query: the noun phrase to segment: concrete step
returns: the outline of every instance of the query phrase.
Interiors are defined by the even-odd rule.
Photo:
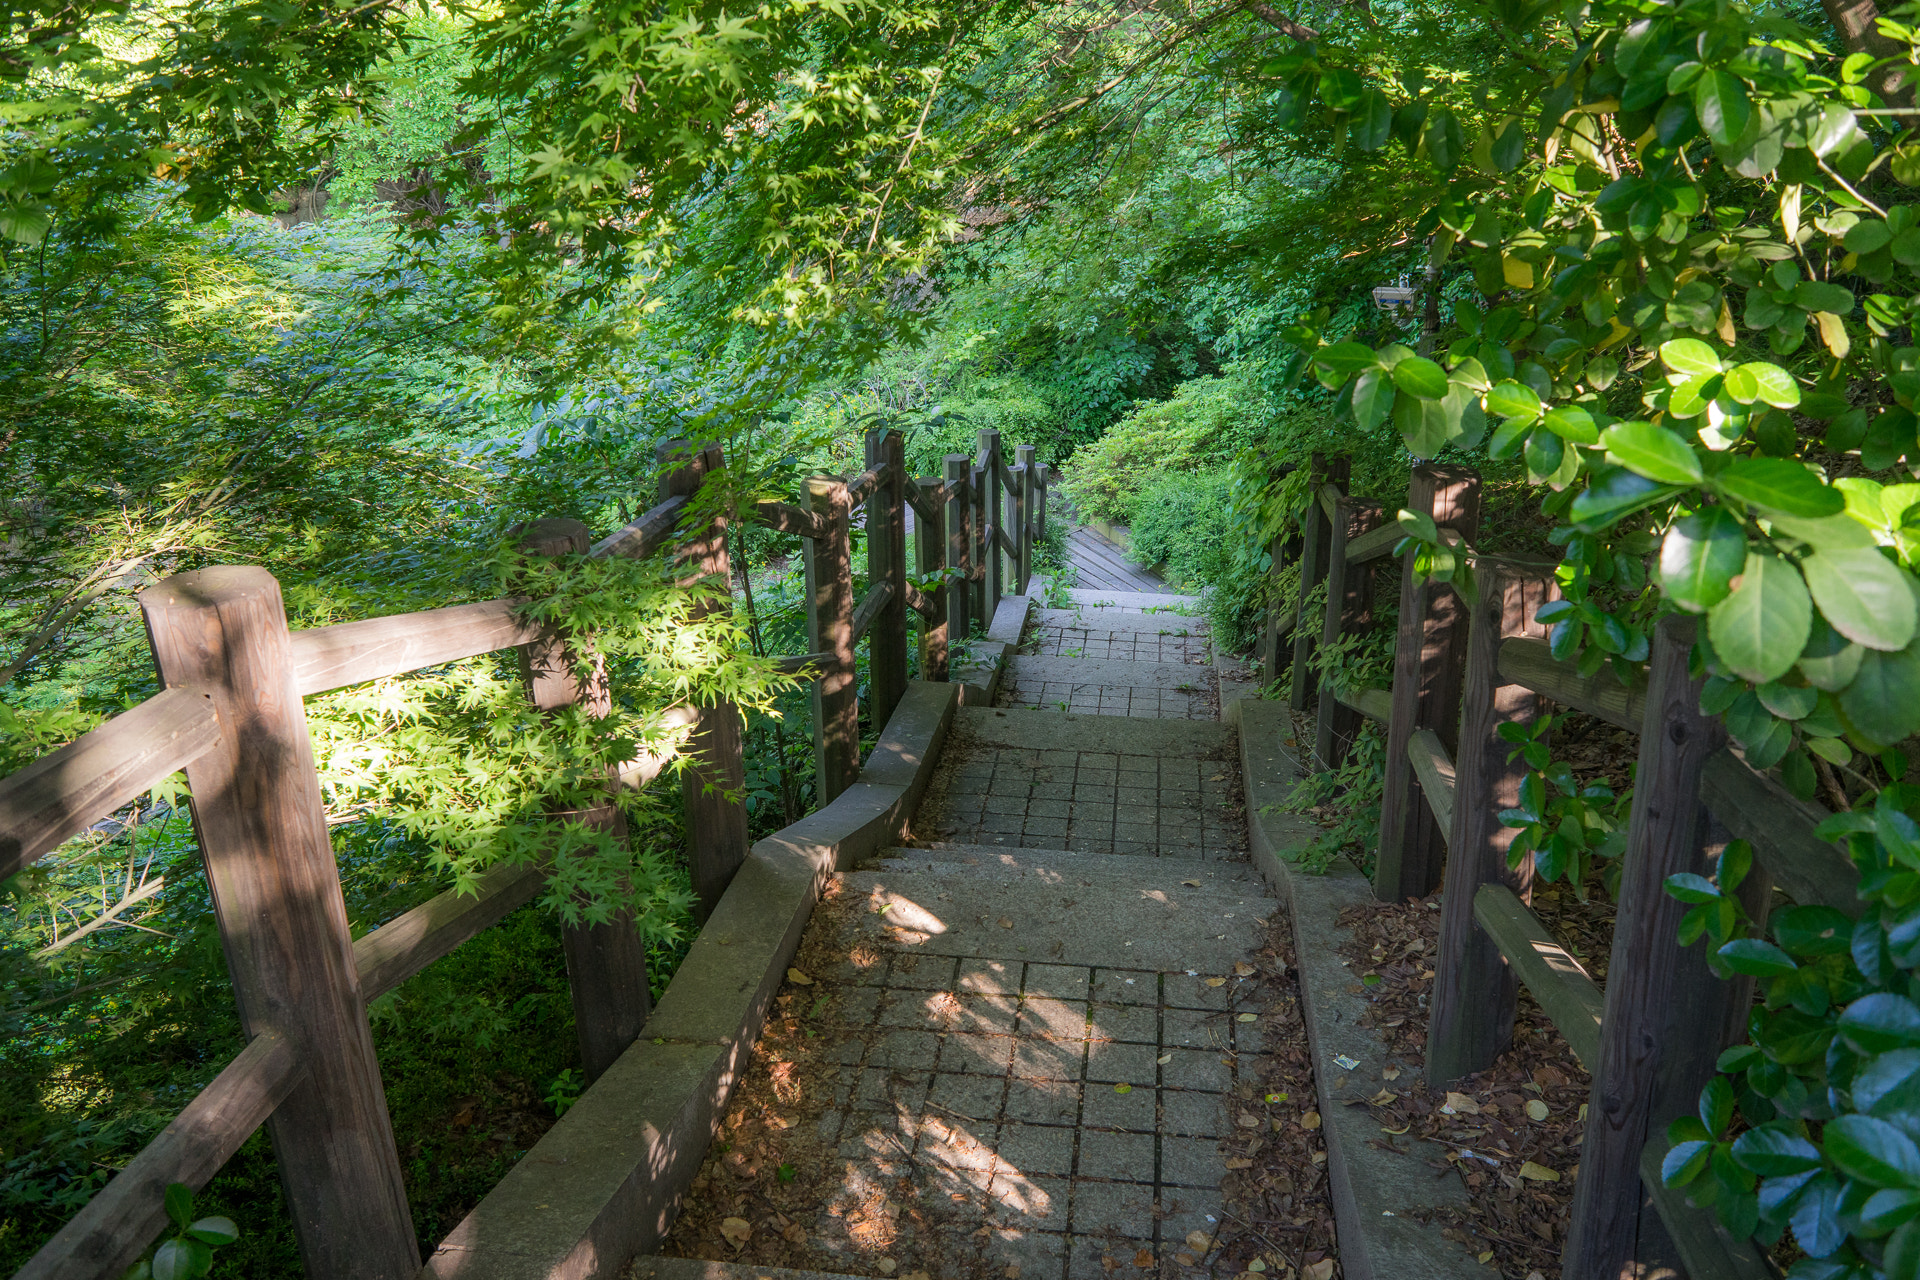
[[[868,908],[846,914],[841,943],[994,960],[1026,960],[1106,968],[1223,973],[1258,945],[1260,924],[1281,904],[1258,882],[1195,889],[1181,881],[1202,878],[1174,860],[1127,858],[1140,867],[1137,875],[999,875],[929,859],[843,874],[842,894]]]
[[[664,1257],[648,1255],[636,1258],[627,1274],[633,1280],[858,1280],[858,1278],[836,1273],[775,1267],[751,1266],[739,1263]]]
[[[874,859],[861,863],[860,870],[910,871],[939,876],[1058,882],[1178,885],[1194,892],[1243,897],[1248,889],[1266,893],[1265,883],[1250,864],[1177,856],[1149,857],[945,842],[935,842],[927,847],[899,847],[882,850]]]
[[[1017,681],[1114,686],[1137,688],[1203,690],[1212,683],[1215,673],[1211,663],[1173,663],[1060,656],[1013,655],[1007,659],[1008,674]]]
[[[1078,605],[1145,611],[1149,609],[1171,611],[1181,608],[1200,609],[1203,604],[1201,596],[1169,593],[1155,593],[1115,591],[1098,588],[1070,588],[1067,592],[1068,598]]]
[[[1156,720],[1015,708],[962,708],[955,713],[953,743],[1017,749],[1231,761],[1235,758],[1237,744],[1234,731],[1224,724],[1201,721]]]
[[[1204,637],[1209,634],[1205,616],[1168,612],[1143,612],[1138,610],[1084,606],[1070,609],[1042,608],[1033,617],[1038,626],[1092,630],[1119,631]]]

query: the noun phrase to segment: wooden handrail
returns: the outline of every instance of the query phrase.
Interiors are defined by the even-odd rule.
[[[1669,1147],[1663,1130],[1645,1145],[1639,1162],[1640,1181],[1680,1255],[1686,1274],[1696,1280],[1778,1280],[1779,1273],[1755,1241],[1735,1239],[1722,1223],[1713,1207],[1699,1208],[1689,1202],[1689,1189],[1667,1187],[1661,1169]]]
[[[1592,1072],[1599,1059],[1604,994],[1586,971],[1546,930],[1537,916],[1507,885],[1486,882],[1477,890],[1474,902],[1474,919],[1495,943],[1566,1041],[1580,1063]]]
[[[1528,638],[1513,638],[1502,642],[1498,657],[1499,675],[1549,698],[1636,733],[1641,730],[1645,706],[1644,680],[1632,686],[1622,684],[1606,666],[1591,677],[1583,677],[1570,665],[1553,658],[1546,641]]]
[[[470,894],[449,889],[356,940],[352,947],[363,996],[369,1001],[395,988],[538,895],[546,882],[545,870],[536,864],[498,865],[484,872]]]
[[[688,498],[677,494],[659,503],[634,521],[593,544],[588,553],[593,558],[617,557],[645,559],[664,546],[688,506]]]
[[[789,504],[771,500],[764,500],[756,504],[748,518],[757,523],[783,533],[818,540],[827,533],[826,524],[812,513]]]
[[[1389,724],[1391,713],[1391,691],[1370,686],[1344,692],[1336,692],[1334,696],[1339,703],[1381,724]]]
[[[1390,555],[1394,546],[1407,535],[1396,522],[1385,523],[1347,544],[1345,555],[1349,564],[1366,563]]]
[[[1329,521],[1339,520],[1338,503],[1347,496],[1338,486],[1329,483],[1321,486],[1316,492],[1316,499],[1322,512]]]
[[[850,504],[857,504],[866,500],[877,489],[884,479],[886,468],[876,467],[865,471],[848,485],[848,496]]]
[[[0,880],[6,879],[212,749],[219,742],[220,724],[207,695],[190,688],[173,688],[150,698],[0,781]]]
[[[774,660],[776,668],[784,674],[796,675],[810,668],[824,668],[832,662],[833,654],[825,652],[814,652],[805,654],[781,656]]]
[[[893,598],[893,585],[887,581],[873,584],[855,609],[852,621],[853,638],[855,643],[866,636],[874,620]]]
[[[128,1163],[14,1275],[14,1280],[90,1280],[119,1275],[133,1264],[166,1224],[165,1189],[176,1181],[199,1191],[258,1129],[307,1071],[289,1040],[275,1030],[255,1035],[237,1057]]]
[[[304,697],[533,642],[541,631],[520,615],[523,600],[508,598],[376,618],[292,632],[290,636],[295,685]]]
[[[921,616],[928,619],[934,618],[940,607],[936,599],[910,582],[905,583],[905,599],[908,606]]]
[[[1796,904],[1831,906],[1856,919],[1863,909],[1858,894],[1859,870],[1845,851],[1815,834],[1816,819],[1773,780],[1755,771],[1732,751],[1723,749],[1704,764],[1699,796],[1735,837],[1750,841],[1757,861]]]
[[[1421,785],[1421,790],[1432,812],[1444,840],[1450,840],[1453,816],[1456,775],[1454,765],[1438,735],[1433,730],[1421,729],[1412,733],[1407,745],[1407,754]]]

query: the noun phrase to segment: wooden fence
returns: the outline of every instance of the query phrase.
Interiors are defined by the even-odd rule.
[[[1653,1273],[1633,1266],[1681,1264],[1696,1280],[1752,1280],[1776,1274],[1758,1244],[1732,1238],[1712,1216],[1660,1182],[1667,1122],[1694,1109],[1721,1050],[1744,1039],[1752,980],[1722,981],[1708,970],[1704,946],[1680,947],[1676,934],[1686,906],[1664,892],[1666,877],[1685,871],[1709,876],[1717,853],[1734,837],[1751,842],[1755,868],[1738,891],[1749,916],[1763,924],[1775,890],[1797,904],[1824,904],[1858,917],[1857,870],[1845,852],[1814,834],[1825,811],[1793,799],[1773,778],[1749,768],[1716,719],[1699,711],[1700,681],[1688,675],[1696,624],[1676,615],[1658,624],[1644,681],[1624,685],[1606,669],[1588,678],[1552,657],[1535,613],[1557,594],[1552,563],[1477,556],[1467,597],[1446,584],[1416,581],[1411,550],[1402,559],[1392,688],[1335,688],[1315,671],[1315,649],[1373,625],[1374,575],[1403,533],[1385,504],[1348,495],[1345,461],[1314,457],[1314,501],[1300,527],[1273,541],[1275,573],[1292,557],[1300,569],[1300,594],[1270,617],[1262,652],[1270,676],[1290,663],[1295,710],[1315,710],[1315,767],[1339,766],[1364,719],[1383,725],[1387,756],[1373,889],[1389,902],[1445,889],[1425,1064],[1428,1085],[1439,1088],[1489,1066],[1512,1041],[1517,986],[1524,984],[1593,1077],[1563,1274],[1570,1280]],[[1507,866],[1515,830],[1500,825],[1528,771],[1500,726],[1532,722],[1556,703],[1638,733],[1640,752],[1605,992],[1531,911],[1532,858]],[[1429,513],[1450,543],[1473,539],[1479,514],[1479,477],[1468,467],[1416,467],[1404,508]],[[1318,632],[1304,624],[1300,602],[1324,582],[1327,602]]]
[[[540,709],[609,702],[605,680],[577,680],[564,637],[527,624],[515,598],[290,632],[277,582],[261,567],[220,566],[168,577],[139,596],[163,692],[0,782],[0,881],[12,876],[184,767],[194,816],[247,1047],[15,1275],[17,1280],[118,1278],[165,1226],[164,1188],[177,1181],[199,1190],[264,1122],[270,1129],[307,1276],[320,1280],[411,1280],[421,1265],[365,1006],[538,895],[546,878],[538,866],[495,867],[472,894],[443,893],[355,941],[349,928],[302,704],[304,696],[516,647],[529,696]],[[981,431],[979,456],[947,455],[942,478],[908,477],[900,433],[875,430],[866,437],[866,470],[856,478],[810,477],[803,506],[763,501],[747,518],[804,538],[810,652],[781,662],[812,681],[820,804],[843,792],[860,771],[855,645],[867,639],[872,720],[883,725],[907,689],[907,608],[921,615],[921,676],[946,680],[950,640],[989,620],[1003,593],[1025,593],[1045,512],[1048,472],[1023,445],[1008,466],[997,432]],[[595,543],[578,520],[541,520],[523,531],[528,555],[673,556],[688,581],[731,581],[724,520],[694,498],[724,462],[719,447],[663,446],[657,506]],[[705,917],[748,852],[740,715],[724,705],[677,708],[693,764],[683,778],[693,884]],[[638,1035],[651,1009],[644,950],[630,918],[565,929],[564,946],[582,1057],[589,1080],[603,1072]],[[869,591],[855,602],[850,547],[854,507],[865,504]],[[610,788],[647,786],[665,761],[639,759],[609,778]],[[905,510],[915,510],[919,585],[907,573]],[[585,817],[618,828],[622,818],[610,801]]]

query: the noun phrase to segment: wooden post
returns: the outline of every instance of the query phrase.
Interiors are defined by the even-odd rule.
[[[984,633],[991,623],[988,586],[990,567],[990,542],[988,485],[991,479],[991,471],[982,465],[969,463],[968,530],[970,550],[970,569],[974,577],[970,582],[969,617],[975,630]]]
[[[1452,757],[1458,754],[1461,683],[1467,642],[1467,605],[1449,584],[1417,581],[1414,571],[1415,550],[1409,549],[1403,556],[1391,719],[1388,727],[1379,841],[1374,882],[1375,895],[1386,902],[1421,897],[1437,889],[1446,854],[1446,836],[1437,823],[1407,754],[1407,744],[1417,730],[1433,730]],[[1437,525],[1453,529],[1469,542],[1478,534],[1480,478],[1472,468],[1423,465],[1413,471],[1406,508],[1431,515]]]
[[[1324,651],[1346,635],[1355,634],[1372,623],[1373,570],[1371,564],[1351,564],[1345,556],[1348,543],[1379,526],[1385,518],[1383,506],[1374,500],[1347,497],[1338,502],[1328,544],[1327,607],[1324,613],[1321,644]],[[1320,679],[1317,711],[1315,753],[1320,768],[1335,769],[1343,764],[1364,720],[1361,714],[1337,700],[1331,680]]]
[[[985,604],[981,617],[983,626],[990,624],[1002,597],[1004,584],[1003,569],[1004,559],[1000,548],[1002,479],[1004,468],[1001,453],[1000,433],[996,430],[982,429],[977,436],[986,474],[980,495],[985,518],[983,531],[984,563],[986,567]]]
[[[1031,576],[1034,535],[1031,521],[1034,505],[1038,465],[1035,459],[1035,448],[1028,444],[1015,447],[1016,463],[1016,490],[1009,503],[1017,513],[1016,527],[1018,531],[1017,581],[1019,594],[1024,596],[1028,593]]]
[[[686,749],[694,765],[682,775],[682,799],[689,841],[690,872],[697,901],[697,918],[702,921],[710,914],[746,857],[749,844],[741,715],[734,704],[723,701],[699,708]],[[678,565],[688,573],[687,582],[705,581],[722,594],[697,606],[697,618],[731,614],[732,573],[725,516],[716,512],[704,527],[694,530],[679,543]],[[725,464],[720,448],[713,444],[697,451],[681,441],[662,444],[656,453],[660,464],[659,497],[662,501],[678,495],[693,499],[704,482]]]
[[[1680,873],[1710,874],[1716,848],[1705,808],[1697,798],[1703,766],[1726,743],[1723,725],[1699,711],[1699,682],[1688,675],[1698,623],[1681,614],[1661,620],[1652,643],[1641,746],[1611,961],[1607,975],[1600,1061],[1594,1075],[1565,1259],[1568,1276],[1629,1274],[1634,1262],[1670,1247],[1642,1209],[1640,1151],[1674,1116],[1695,1110],[1699,1091],[1713,1075],[1713,1060],[1723,1042],[1736,987],[1710,978],[1703,946],[1680,947],[1675,934],[1686,907],[1664,891],[1665,878]]]
[[[970,576],[973,563],[970,532],[971,526],[970,465],[966,454],[949,454],[944,456],[944,480],[950,491],[943,513],[946,544],[947,585],[942,593],[946,601],[947,633],[949,640],[963,640],[970,634],[971,622],[970,604],[973,592]]]
[[[1270,599],[1262,635],[1255,656],[1264,680],[1270,682],[1278,678],[1285,644],[1292,626],[1286,601],[1280,599],[1275,584],[1283,574],[1288,551],[1298,557],[1301,540],[1299,531],[1282,529],[1269,542],[1270,565],[1268,570]],[[1283,477],[1296,469],[1292,463],[1277,468],[1276,477]],[[1297,595],[1293,612],[1297,614]]]
[[[645,946],[630,911],[621,911],[603,924],[564,925],[562,940],[584,1072],[590,1082],[610,1067],[638,1035],[652,1009]],[[611,709],[611,698],[603,668],[598,663],[590,680],[582,682],[564,635],[552,634],[519,649],[522,674],[532,703],[544,714],[577,704],[591,714],[606,715]],[[518,547],[532,557],[585,553],[591,542],[590,530],[576,519],[547,519],[534,522],[522,531]],[[585,823],[609,831],[624,844],[627,836],[624,815],[610,803],[578,817]]]
[[[138,595],[161,684],[200,690],[211,700],[223,728],[219,744],[187,766],[193,824],[205,863],[220,934],[244,1031],[249,1038],[274,1031],[293,1043],[306,1072],[267,1121],[307,1276],[410,1280],[420,1268],[420,1257],[367,1018],[301,696],[294,682],[290,642],[279,584],[264,568],[220,566],[169,577]]]
[[[946,681],[948,677],[948,637],[950,600],[955,594],[945,586],[924,592],[932,610],[931,616],[923,617],[921,625],[920,658],[921,679],[931,681]],[[931,514],[919,513],[915,525],[917,576],[923,580],[937,578],[944,582],[947,569],[946,503],[941,503]],[[941,484],[940,477],[927,477],[918,481],[925,490],[933,490]]]
[[[869,591],[887,583],[894,593],[869,626],[869,673],[872,720],[876,730],[884,728],[905,691],[907,679],[907,640],[905,586],[904,444],[899,431],[871,429],[865,437],[866,467],[883,469],[883,477],[868,500],[866,517]]]
[[[859,737],[856,670],[852,627],[853,601],[849,541],[849,501],[846,482],[838,477],[816,476],[807,478],[808,509],[826,525],[821,537],[804,541],[810,651],[833,655],[811,688],[816,730],[815,747],[819,805],[828,804],[851,784],[859,770]]]
[[[1498,813],[1519,803],[1519,786],[1528,770],[1523,760],[1508,761],[1514,746],[1497,733],[1503,723],[1530,723],[1546,710],[1546,700],[1523,686],[1504,683],[1497,669],[1499,643],[1510,636],[1545,634],[1532,617],[1554,594],[1552,567],[1485,557],[1475,563],[1476,600],[1471,604],[1465,680],[1465,705],[1459,745],[1451,841],[1446,861],[1443,906],[1427,1048],[1426,1076],[1429,1086],[1438,1089],[1488,1065],[1511,1042],[1516,996],[1515,979],[1498,948],[1474,921],[1474,896],[1482,883],[1505,883],[1525,902],[1530,900],[1532,861],[1509,870],[1506,855],[1518,831],[1500,825]]]
[[[1311,459],[1312,476],[1308,509],[1303,519],[1303,547],[1294,632],[1290,705],[1295,712],[1305,711],[1310,705],[1317,706],[1319,682],[1312,666],[1312,658],[1320,630],[1306,624],[1305,600],[1325,578],[1328,571],[1328,545],[1332,538],[1331,526],[1318,501],[1319,487],[1331,483],[1345,492],[1350,462],[1344,458],[1330,459],[1316,452]]]

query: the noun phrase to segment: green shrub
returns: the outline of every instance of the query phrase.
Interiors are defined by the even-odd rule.
[[[1257,402],[1244,382],[1234,377],[1204,377],[1182,382],[1169,399],[1136,405],[1100,439],[1076,452],[1064,472],[1062,483],[1081,515],[1121,524],[1133,523],[1156,479],[1175,484],[1193,484],[1191,473],[1229,456],[1254,435],[1258,418]]]

